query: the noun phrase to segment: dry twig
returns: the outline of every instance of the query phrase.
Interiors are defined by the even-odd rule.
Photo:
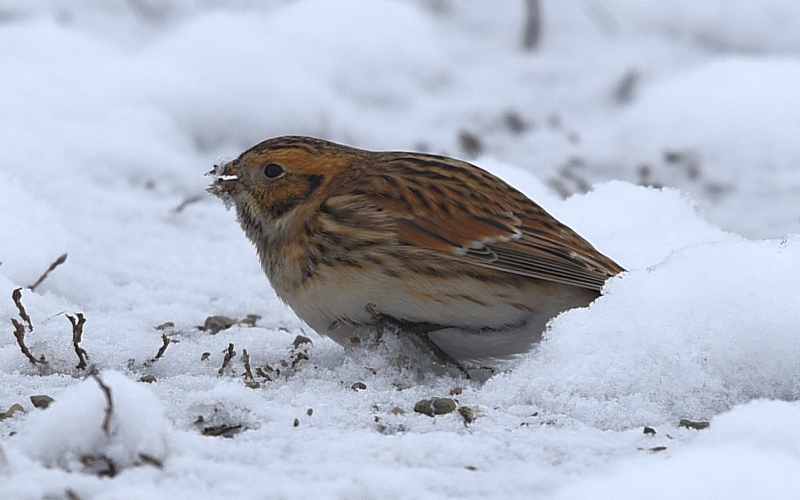
[[[677,427],[681,427],[689,429],[698,430],[703,430],[709,427],[710,423],[706,421],[692,421],[688,419],[681,419]]]
[[[251,367],[249,354],[247,349],[242,349],[242,361],[244,365],[245,370],[244,377],[245,381],[245,385],[250,388],[255,389],[260,387],[260,382],[255,381]]]
[[[186,207],[190,205],[198,202],[203,199],[203,195],[194,195],[185,198],[181,203],[172,209],[172,213],[179,213],[183,211]]]
[[[539,0],[526,0],[526,17],[523,35],[523,47],[529,51],[535,50],[538,46],[541,40],[542,22],[542,15]]]
[[[256,375],[262,378],[266,381],[273,381],[273,380],[269,373],[276,373],[276,370],[269,365],[270,364],[265,364],[263,368],[261,367],[256,367],[255,372]]]
[[[636,68],[630,68],[622,76],[614,89],[613,96],[615,100],[618,104],[627,104],[631,102],[635,96],[636,90],[641,78],[641,74]]]
[[[168,338],[166,334],[162,334],[162,345],[157,352],[155,356],[151,361],[152,362],[161,358],[165,353],[167,349],[171,342],[169,338]]]
[[[230,363],[233,358],[236,354],[233,343],[229,343],[228,348],[224,352],[224,356],[222,365],[218,371],[218,375],[222,375]]]
[[[300,362],[309,359],[309,346],[313,344],[309,338],[298,334],[292,344],[292,347],[290,351],[290,357],[291,361],[290,368],[295,369]]]
[[[141,463],[141,464],[148,465],[152,466],[158,469],[163,469],[163,462],[159,459],[148,454],[142,453],[138,453],[138,457]]]
[[[75,367],[81,370],[87,368],[87,360],[88,356],[86,351],[79,345],[82,340],[83,327],[86,321],[85,316],[81,313],[76,313],[77,319],[69,315],[65,315],[72,325],[73,333],[73,344],[75,352],[79,359],[79,364]]]
[[[32,333],[33,329],[31,319],[27,313],[21,301],[22,293],[22,288],[16,288],[12,293],[12,299],[14,303],[18,310],[20,318],[25,321],[28,326],[28,331]]]
[[[152,4],[145,0],[127,0],[127,4],[132,12],[144,21],[153,24],[163,23],[168,17],[170,13],[170,6],[168,2],[158,3]]]
[[[92,366],[90,369],[88,376],[94,379],[102,391],[106,399],[105,416],[101,428],[103,432],[106,436],[110,436],[110,425],[113,414],[113,406],[112,395],[110,387],[103,382],[99,377],[96,367]]]
[[[253,381],[254,379],[253,374],[251,369],[249,353],[248,353],[247,349],[243,349],[242,354],[242,361],[244,365],[245,371],[244,376],[246,381]]]
[[[22,353],[26,356],[30,363],[36,365],[39,361],[33,356],[24,342],[25,328],[20,322],[13,318],[12,317],[11,321],[15,328],[14,335]]]
[[[107,477],[112,478],[116,476],[118,472],[116,463],[112,459],[105,455],[92,455],[86,454],[80,456],[80,460],[84,468],[84,472],[93,474],[99,477]]]
[[[29,290],[33,291],[47,278],[49,274],[59,266],[65,262],[67,258],[67,252],[58,257],[48,268],[32,285],[28,286]]]

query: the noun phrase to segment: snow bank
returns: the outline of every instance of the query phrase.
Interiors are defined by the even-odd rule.
[[[686,498],[759,498],[792,499],[800,487],[800,435],[797,423],[800,416],[800,406],[796,403],[757,401],[718,416],[712,421],[709,430],[687,449],[664,459],[659,456],[624,462],[604,477],[591,477],[564,488],[557,493],[553,498],[565,499],[589,497],[599,499],[633,499],[644,498],[663,499]]]
[[[795,400],[800,397],[800,365],[796,362],[800,351],[800,339],[794,326],[800,317],[795,305],[800,289],[800,272],[795,264],[800,260],[800,238],[793,237],[783,241],[739,241],[696,245],[676,251],[662,263],[644,269],[635,269],[607,284],[604,296],[586,309],[571,311],[554,320],[539,350],[522,366],[509,375],[492,379],[488,384],[497,394],[514,395],[510,400],[497,399],[494,404],[523,399],[556,415],[562,415],[602,428],[623,429],[638,426],[677,423],[680,419],[705,420],[723,411],[756,398]]]
[[[47,467],[56,467],[69,471],[81,471],[97,469],[113,471],[113,475],[131,466],[164,462],[169,452],[168,440],[171,426],[164,416],[161,402],[142,384],[137,384],[118,372],[109,371],[98,374],[96,379],[90,378],[63,391],[47,410],[34,413],[26,419],[25,425],[13,442],[32,459]]]

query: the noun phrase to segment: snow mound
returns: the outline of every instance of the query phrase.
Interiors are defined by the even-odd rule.
[[[800,488],[800,433],[797,424],[800,418],[800,404],[770,401],[756,401],[716,417],[710,427],[687,449],[676,453],[666,461],[655,455],[644,459],[624,461],[603,477],[590,477],[561,490],[553,498],[566,499],[580,498],[609,499],[742,498],[795,499]]]
[[[137,465],[162,463],[169,453],[168,441],[171,425],[164,417],[161,402],[143,384],[134,382],[118,372],[106,371],[64,390],[46,410],[34,413],[26,421],[15,442],[26,455],[47,467],[56,467],[69,471],[85,471],[112,476],[123,469]],[[111,401],[110,407],[101,383],[107,388]]]
[[[577,419],[595,427],[616,429],[677,422],[684,418],[703,420],[756,398],[800,399],[800,340],[796,327],[800,319],[796,302],[800,292],[800,236],[793,236],[781,241],[735,241],[700,244],[677,250],[661,264],[633,270],[608,282],[604,295],[587,308],[568,311],[554,320],[538,352],[514,372],[489,381],[496,394],[513,394],[512,400],[524,399],[557,415]]]

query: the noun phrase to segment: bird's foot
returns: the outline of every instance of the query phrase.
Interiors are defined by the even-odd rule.
[[[419,344],[423,346],[431,352],[437,361],[446,366],[452,366],[459,370],[467,379],[471,378],[470,374],[462,363],[438,346],[430,337],[430,333],[447,327],[431,323],[419,323],[402,320],[376,311],[376,305],[371,303],[366,305],[366,310],[372,315],[376,328],[376,333],[379,340],[383,334],[384,330],[387,326],[392,327],[397,331],[408,335]]]

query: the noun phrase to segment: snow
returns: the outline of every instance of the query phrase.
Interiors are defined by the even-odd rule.
[[[26,421],[19,437],[19,445],[31,458],[40,462],[47,467],[58,467],[69,471],[82,469],[80,456],[105,456],[120,467],[130,467],[139,461],[139,456],[143,454],[156,460],[163,460],[167,454],[166,441],[170,425],[164,418],[161,403],[149,390],[118,372],[108,372],[97,377],[106,386],[112,395],[111,410],[120,417],[108,420],[108,432],[104,432],[107,401],[103,391],[95,380],[88,379],[63,391],[58,401],[52,403],[48,410],[32,415]]]
[[[800,484],[798,477],[798,431],[797,420],[800,416],[797,406],[773,401],[755,401],[715,418],[707,434],[698,437],[692,448],[668,460],[661,460],[656,457],[634,460],[623,460],[609,473],[603,477],[593,476],[581,480],[559,491],[555,498],[633,499],[638,498],[670,499],[675,498],[767,498],[786,499],[795,498]]]
[[[396,0],[297,1],[209,0],[94,1],[16,0],[0,9],[0,319],[0,415],[16,403],[26,409],[0,421],[0,498],[231,498],[370,497],[715,498],[793,498],[800,489],[800,311],[800,223],[795,202],[800,191],[800,37],[800,5],[793,1],[543,1],[544,27],[541,49],[531,54],[520,49],[523,2]],[[310,331],[275,297],[231,211],[203,192],[213,165],[272,135],[304,133],[371,149],[420,149],[470,159],[518,187],[630,271],[609,281],[597,302],[553,319],[541,346],[484,382],[464,380],[391,336],[383,346],[345,350]],[[108,403],[97,381],[78,368],[67,315],[81,312],[87,319],[81,344],[113,398],[109,434],[101,429]],[[20,352],[7,319],[19,317],[10,292],[19,287],[35,329],[24,336],[28,348],[48,364],[33,366]],[[462,411],[430,417],[412,411],[416,401],[451,396]],[[241,323],[215,334],[198,329],[211,314],[242,320],[249,314],[261,315],[255,326]],[[253,369],[277,368],[254,389],[245,385],[244,349]],[[68,258],[33,292],[26,288],[63,252]],[[467,131],[480,139],[480,152],[463,150],[458,136]],[[614,98],[627,71],[637,82],[625,100]],[[34,408],[28,397],[45,393],[56,400],[45,410]],[[118,469],[114,478],[98,477],[105,459]],[[701,431],[678,425],[682,419],[711,424]],[[521,119],[523,130],[508,127],[510,112]],[[308,336],[314,344],[292,347],[297,335]],[[221,371],[229,343],[237,354]],[[164,333],[173,341],[157,360]],[[233,438],[202,434],[226,428]]]

